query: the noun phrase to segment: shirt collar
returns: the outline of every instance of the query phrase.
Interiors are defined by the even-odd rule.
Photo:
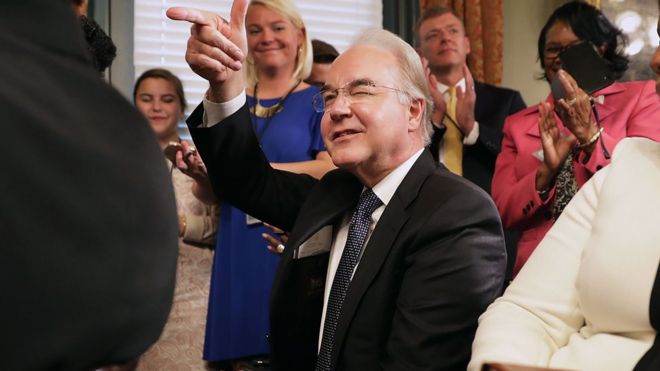
[[[422,153],[423,151],[423,147],[391,172],[371,189],[383,203],[383,205],[387,205],[403,180],[415,162]]]
[[[437,83],[437,88],[440,93],[445,94],[449,88],[450,87],[440,82]],[[465,78],[463,78],[457,82],[455,86],[461,89],[461,92],[465,92],[466,85]]]

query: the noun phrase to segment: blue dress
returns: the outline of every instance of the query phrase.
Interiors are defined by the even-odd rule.
[[[245,213],[226,204],[222,204],[211,280],[204,352],[204,360],[219,361],[270,353],[267,338],[269,331],[269,307],[270,291],[279,257],[267,250],[267,243],[260,235],[268,230],[260,223],[247,225]],[[252,122],[264,152],[270,162],[281,163],[313,160],[317,153],[325,150],[320,133],[320,121],[323,114],[315,112],[312,106],[312,97],[320,90],[316,87],[310,87],[290,94],[283,104],[284,109],[270,119],[252,117]],[[268,107],[275,105],[280,99],[260,99],[261,106]],[[255,103],[254,97],[247,97],[248,104],[251,108]]]

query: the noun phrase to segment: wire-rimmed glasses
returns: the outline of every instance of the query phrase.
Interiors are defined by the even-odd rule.
[[[405,92],[397,88],[380,85],[369,79],[356,79],[339,88],[332,89],[324,87],[320,92],[314,95],[312,100],[314,111],[321,113],[330,108],[336,102],[340,95],[343,95],[349,105],[367,101],[371,99],[384,89],[408,95]]]

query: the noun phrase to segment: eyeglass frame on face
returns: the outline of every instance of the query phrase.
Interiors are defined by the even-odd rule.
[[[403,94],[401,95],[397,94],[401,103],[405,102],[401,96],[409,97],[408,93],[400,89],[388,86],[376,84],[373,80],[366,78],[361,78],[350,81],[340,88],[331,88],[324,86],[319,93],[315,94],[312,99],[312,104],[315,111],[319,113],[323,113],[334,105],[341,94],[349,105],[357,103],[362,103],[367,101],[377,94],[376,89],[384,89]]]
[[[551,46],[549,51],[548,45],[544,46],[543,53],[545,54],[542,56],[546,59],[551,60],[558,58],[561,53],[565,50],[571,47],[581,44],[586,41],[578,39],[566,45],[561,45]]]

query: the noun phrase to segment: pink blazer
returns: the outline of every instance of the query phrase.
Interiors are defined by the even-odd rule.
[[[505,228],[523,230],[518,243],[516,261],[514,267],[514,277],[552,225],[552,206],[554,202],[554,187],[544,203],[535,190],[535,176],[537,168],[542,162],[542,152],[538,123],[539,113],[537,104],[508,117],[505,122],[502,149],[496,161],[495,171],[492,182],[492,195],[501,216]],[[606,148],[611,155],[616,144],[625,137],[644,137],[660,142],[660,99],[656,93],[654,81],[636,81],[638,82],[616,83],[595,93],[596,104],[603,130],[602,137]],[[599,143],[589,160],[584,164],[582,153],[578,155],[574,164],[577,184],[581,187],[594,173],[609,163]],[[558,124],[563,131],[568,131],[557,117]],[[546,100],[553,107],[553,100],[550,95]]]

